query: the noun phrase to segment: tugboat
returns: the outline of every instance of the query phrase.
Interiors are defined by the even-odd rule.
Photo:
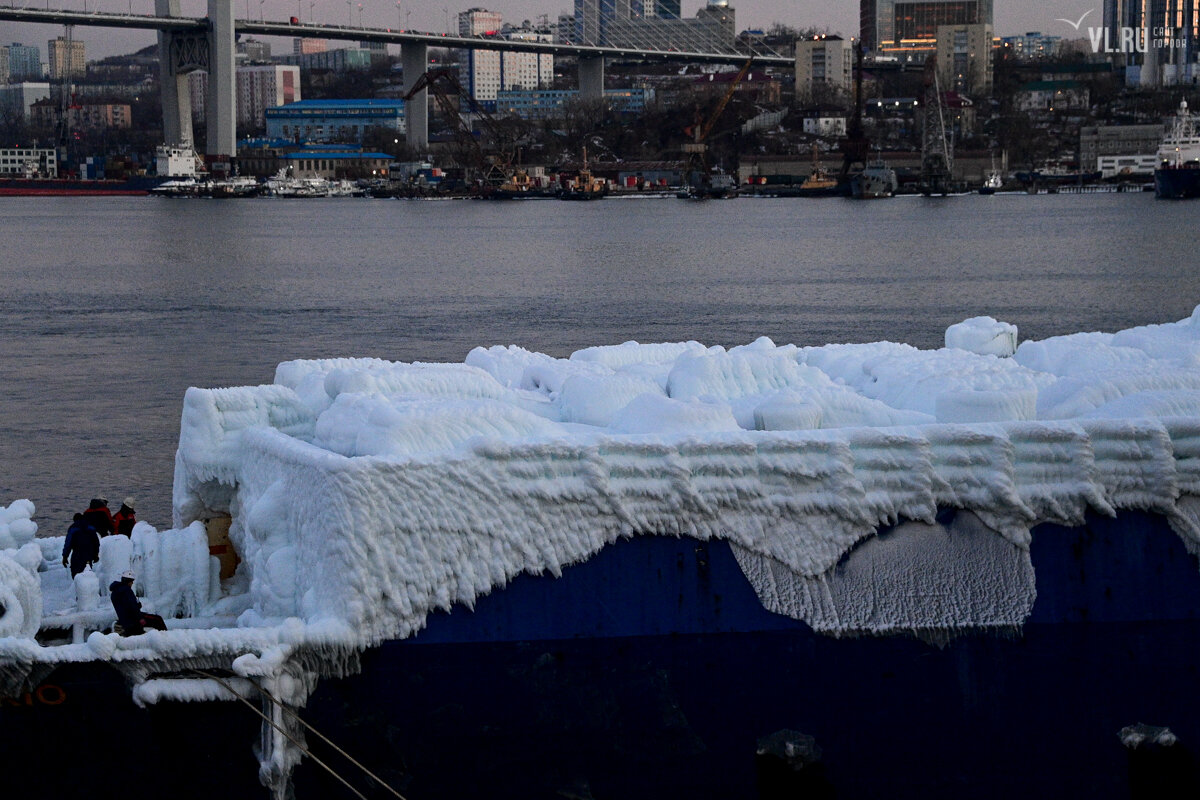
[[[1200,135],[1197,131],[1196,124],[1189,112],[1186,100],[1182,100],[1169,133],[1165,136],[1158,150],[1159,167],[1155,170],[1154,177],[1156,197],[1167,199],[1187,199],[1200,197]]]
[[[806,197],[817,197],[836,196],[844,194],[839,188],[839,181],[825,170],[820,161],[818,146],[814,143],[812,147],[813,161],[812,171],[799,187],[797,191],[797,196]]]
[[[562,200],[592,200],[599,199],[606,194],[606,185],[604,180],[593,176],[587,166],[587,153],[586,146],[583,150],[583,158],[582,167],[577,176],[559,196]]]
[[[533,179],[523,167],[517,167],[508,178],[485,197],[492,199],[508,200],[513,199],[530,199],[541,195],[536,189]]]

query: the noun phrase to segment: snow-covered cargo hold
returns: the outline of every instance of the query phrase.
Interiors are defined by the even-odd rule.
[[[307,722],[407,798],[488,797],[1010,797],[1018,793],[1124,797],[1158,787],[1196,788],[1194,753],[1200,748],[1200,570],[1200,321],[994,346],[996,335],[1016,343],[1016,328],[978,317],[947,334],[948,349],[926,352],[901,344],[778,346],[766,338],[730,350],[695,342],[591,347],[563,360],[513,347],[476,348],[462,364],[408,364],[352,358],[281,363],[272,386],[187,391],[176,463],[173,530],[138,529],[128,542],[105,542],[98,580],[137,564],[147,605],[169,617],[169,630],[121,639],[91,583],[67,593],[54,539],[32,540],[32,504],[13,503],[0,521],[0,577],[10,611],[0,614],[0,749],[31,754],[7,776],[26,792],[71,786],[82,772],[47,768],[64,737],[101,738],[112,725],[132,728],[149,773],[121,796],[354,797],[321,767],[338,759]],[[228,537],[242,561],[224,582],[202,523],[231,518]],[[332,768],[370,797],[386,791],[342,759]],[[84,750],[80,770],[123,756],[116,744]]]

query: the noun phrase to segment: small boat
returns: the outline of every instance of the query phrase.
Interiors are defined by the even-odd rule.
[[[987,175],[984,182],[977,192],[982,195],[992,195],[1001,188],[1003,182],[999,171],[992,169]]]
[[[155,196],[173,198],[180,198],[199,197],[203,183],[195,178],[182,178],[166,181],[150,189],[149,193]]]
[[[242,198],[258,196],[262,189],[262,185],[257,178],[245,176],[235,176],[229,178],[209,181],[202,185],[201,195],[216,198]]]

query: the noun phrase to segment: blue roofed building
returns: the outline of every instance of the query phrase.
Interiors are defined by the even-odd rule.
[[[305,100],[265,110],[266,136],[298,142],[361,142],[369,129],[378,127],[395,131],[398,137],[406,132],[404,101],[392,99],[360,99],[356,100]]]

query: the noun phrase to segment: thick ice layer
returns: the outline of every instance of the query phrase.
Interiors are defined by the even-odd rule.
[[[557,574],[623,536],[660,535],[728,539],[766,605],[833,633],[1019,626],[1033,604],[1034,590],[1028,560],[1030,529],[1042,521],[1079,525],[1087,513],[1133,508],[1166,515],[1194,548],[1200,539],[1200,326],[1192,319],[1111,334],[1082,334],[1021,344],[1012,358],[977,353],[1016,331],[990,318],[976,318],[946,333],[953,347],[929,352],[893,343],[798,348],[764,339],[730,349],[691,342],[587,348],[564,360],[514,347],[475,348],[464,365],[406,365],[365,358],[281,364],[275,386],[188,392],[175,485],[177,526],[216,512],[229,512],[251,599],[241,624],[262,625],[292,617],[357,631],[365,642],[410,635],[434,609],[472,602],[523,572]],[[940,509],[970,510],[971,527],[945,530],[934,522]],[[924,598],[925,588],[949,579],[962,589],[952,597]],[[872,540],[880,526],[898,525],[889,539]],[[915,565],[933,560],[938,568],[916,575]]]
[[[959,347],[928,351],[892,343],[798,348],[764,339],[728,349],[691,342],[587,348],[564,360],[514,347],[475,348],[463,364],[400,364],[372,358],[285,362],[270,386],[188,391],[185,399],[174,488],[176,531],[137,530],[133,541],[107,538],[101,560],[100,591],[125,563],[144,575],[144,589],[165,612],[214,617],[238,613],[240,626],[265,631],[245,641],[278,641],[275,632],[296,624],[287,641],[360,646],[418,631],[431,610],[471,603],[523,572],[558,574],[624,536],[662,535],[728,539],[765,605],[831,633],[1019,626],[1034,599],[1027,554],[1032,526],[1044,521],[1080,525],[1086,513],[1132,508],[1166,515],[1192,547],[1200,547],[1200,326],[1191,320],[1110,334],[1083,334],[1021,344],[1012,358],[970,352],[1011,331],[1003,323],[977,318],[947,334]],[[220,598],[197,521],[220,514],[234,518],[230,534],[243,564]],[[172,630],[151,640],[157,652],[189,652],[226,633]],[[929,586],[950,579],[962,590],[938,599],[923,596]],[[970,511],[956,529],[936,526],[944,509]],[[261,650],[248,650],[258,670],[276,669]]]

